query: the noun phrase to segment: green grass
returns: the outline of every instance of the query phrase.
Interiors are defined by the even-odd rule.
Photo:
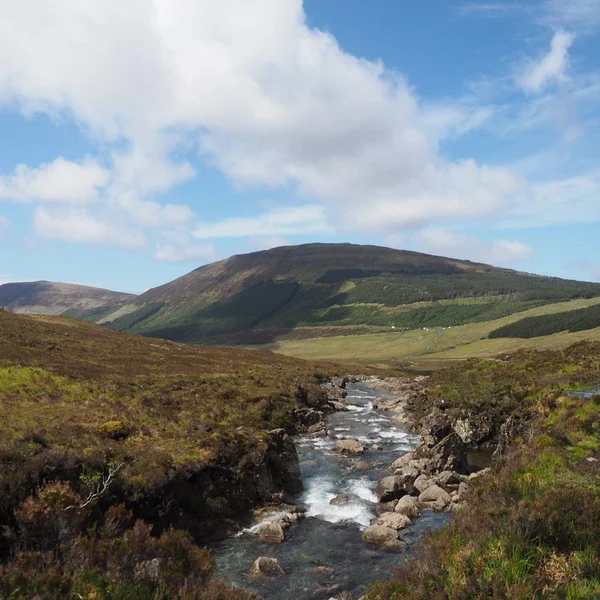
[[[526,340],[500,339],[491,340],[486,338],[491,331],[526,316],[546,315],[600,304],[600,297],[545,305],[491,321],[473,323],[458,327],[446,328],[431,328],[427,331],[423,330],[402,331],[311,339],[281,341],[263,347],[287,355],[307,359],[344,361],[405,366],[416,368],[434,368],[472,357],[492,357],[502,353],[530,347],[543,349],[562,348],[584,339],[600,339],[600,329],[570,334],[559,334],[542,338]]]

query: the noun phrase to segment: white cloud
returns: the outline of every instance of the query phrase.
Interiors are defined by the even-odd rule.
[[[313,205],[295,207],[277,208],[254,217],[229,218],[213,223],[199,223],[192,235],[199,239],[259,236],[282,236],[294,234],[302,234],[325,233],[330,230],[326,220],[325,213],[322,207]]]
[[[476,109],[471,114],[444,116],[444,125],[427,123],[414,91],[401,76],[380,63],[360,59],[342,50],[333,36],[307,26],[301,0],[226,0],[216,3],[211,0],[107,0],[103,2],[63,0],[29,0],[26,8],[20,3],[7,3],[0,24],[0,101],[28,113],[42,111],[78,122],[110,150],[114,181],[106,192],[110,205],[141,226],[151,226],[165,219],[160,207],[145,205],[148,198],[194,176],[192,166],[175,157],[181,148],[200,147],[201,156],[238,184],[294,188],[310,202],[323,202],[336,221],[361,231],[364,219],[370,231],[441,218],[452,219],[497,213],[517,189],[516,179],[505,169],[468,162],[457,164],[442,157],[438,150],[440,136],[462,134],[486,120],[487,112]],[[177,224],[189,220],[190,214],[179,208]],[[252,225],[242,219],[219,227]],[[273,235],[288,235],[275,226]],[[119,154],[125,142],[129,153]]]
[[[80,162],[72,162],[60,157],[47,164],[43,164],[36,168],[31,168],[22,164],[16,167],[13,174],[8,176],[0,176],[0,199],[22,202],[40,201],[81,204],[91,202],[98,198],[98,189],[107,185],[111,173],[92,159],[86,159]]]
[[[420,249],[430,253],[457,258],[498,265],[507,265],[517,262],[530,259],[533,255],[533,249],[523,242],[512,240],[495,240],[491,242],[484,242],[473,236],[459,234],[436,227],[429,227],[415,235],[415,241]]]
[[[591,223],[600,221],[600,170],[593,170],[579,175],[567,178],[536,182],[531,188],[531,192],[526,201],[520,204],[511,211],[506,219],[499,223],[499,227],[537,227],[562,224],[570,222]]]
[[[110,244],[130,249],[143,247],[145,243],[144,236],[139,232],[123,228],[119,223],[110,223],[105,220],[97,219],[84,209],[57,209],[38,206],[34,213],[34,226],[38,234],[42,237],[70,242],[96,244]]]
[[[11,226],[11,221],[6,217],[2,215],[0,215],[0,235],[7,233],[10,230]]]
[[[213,244],[192,245],[194,244],[182,245],[164,244],[157,244],[154,256],[156,260],[163,262],[205,262],[214,260],[216,256],[216,249]]]
[[[575,35],[571,33],[563,31],[558,31],[554,34],[549,52],[527,66],[523,73],[519,76],[518,81],[525,92],[532,93],[539,93],[551,83],[560,82],[566,79],[566,73],[569,66],[569,50],[575,39]]]
[[[600,27],[600,3],[596,0],[545,0],[543,4],[544,14],[542,21],[544,22],[562,26],[567,25],[584,30],[589,30]]]

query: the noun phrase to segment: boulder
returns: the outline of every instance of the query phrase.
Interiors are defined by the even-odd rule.
[[[398,531],[389,527],[378,525],[371,525],[363,532],[362,536],[365,542],[377,545],[385,549],[394,550],[399,550],[406,545],[398,538]]]
[[[444,510],[451,501],[450,495],[440,487],[434,484],[421,493],[418,499],[420,507],[431,508],[438,511]]]
[[[338,440],[336,450],[344,454],[359,455],[364,452],[364,447],[361,443],[356,440],[352,439],[346,439],[342,440]]]
[[[422,471],[431,474],[448,470],[460,473],[467,471],[467,446],[456,433],[451,433],[434,446],[430,447],[423,443],[413,451],[413,458],[424,461]]]
[[[333,387],[335,387],[345,389],[347,381],[346,378],[342,377],[336,377],[331,380],[331,383]]]
[[[277,558],[259,557],[254,563],[250,570],[250,575],[254,577],[258,577],[273,578],[285,574],[284,570],[282,568]]]
[[[379,444],[374,444],[371,448],[372,451],[381,451],[383,450],[382,446],[378,445]]]
[[[416,518],[420,515],[421,511],[417,502],[414,497],[408,495],[399,499],[396,505],[395,504],[394,512],[405,516],[412,520]]]
[[[386,503],[400,498],[407,493],[402,488],[402,477],[398,476],[389,476],[381,480],[377,488],[377,495],[380,503]]]
[[[411,519],[405,515],[394,512],[388,512],[381,514],[374,524],[392,528],[398,531],[404,528],[411,524]]]
[[[452,471],[443,471],[438,475],[436,479],[438,484],[442,486],[453,485],[457,485],[461,483],[460,475]]]
[[[300,409],[295,412],[296,416],[296,420],[303,426],[308,427],[322,422],[324,417],[324,412],[320,411],[310,408]]]
[[[463,482],[462,481],[459,485],[457,493],[456,501],[459,502],[465,499],[466,496],[469,490],[469,488],[467,484]]]
[[[307,432],[309,434],[315,434],[315,433],[323,431],[326,436],[326,431],[325,431],[323,422],[319,422],[315,424],[308,427]]]
[[[328,401],[328,403],[335,411],[340,412],[347,412],[349,411],[348,407],[344,403],[337,400],[332,400]]]
[[[257,530],[257,534],[262,541],[270,543],[282,543],[285,539],[285,532],[283,527],[281,523],[278,522],[274,523],[267,523],[259,526]]]
[[[344,505],[348,503],[349,502],[349,498],[348,494],[344,493],[342,493],[337,496],[331,499],[329,503],[331,505]]]
[[[423,492],[431,486],[434,485],[434,481],[425,475],[422,474],[417,477],[414,482],[414,486],[420,493]]]
[[[450,420],[445,412],[438,408],[435,408],[421,420],[419,430],[425,444],[429,446],[433,446],[447,436],[452,430]]]
[[[380,515],[387,512],[392,512],[394,511],[397,504],[398,500],[393,500],[391,501],[382,503],[378,503],[376,507],[376,512],[379,516]]]
[[[338,387],[333,387],[327,390],[326,397],[327,401],[340,401],[347,397],[348,393],[346,390]]]

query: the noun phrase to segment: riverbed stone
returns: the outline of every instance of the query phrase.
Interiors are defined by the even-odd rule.
[[[266,523],[259,526],[257,530],[257,534],[262,541],[270,543],[282,543],[285,539],[285,532],[282,523],[277,522],[275,523]]]
[[[327,403],[336,411],[339,412],[348,412],[349,410],[347,406],[347,405],[342,402],[336,400],[332,400]]]
[[[364,447],[358,440],[352,439],[345,439],[343,440],[338,440],[336,450],[344,454],[359,455],[364,452]]]
[[[410,518],[405,515],[393,512],[386,512],[379,516],[379,517],[374,524],[392,528],[398,531],[408,526],[411,522]]]
[[[330,500],[329,504],[332,505],[344,505],[348,503],[349,502],[349,498],[348,494],[344,493],[341,493],[335,497]]]
[[[392,528],[379,525],[371,525],[363,532],[362,536],[365,542],[377,545],[385,549],[394,550],[399,550],[406,545],[398,538],[398,531]]]
[[[421,493],[418,499],[420,507],[431,508],[439,511],[444,510],[451,501],[450,495],[438,485],[434,484]]]
[[[379,484],[377,490],[377,495],[380,502],[388,502],[395,499],[398,499],[405,495],[413,492],[414,488],[412,481],[409,477],[394,475],[382,479]]]
[[[459,474],[452,471],[442,471],[436,478],[437,482],[440,486],[455,485],[460,484],[461,480]]]
[[[411,520],[416,518],[420,515],[421,511],[419,507],[418,503],[414,497],[408,495],[399,499],[394,509],[394,512],[403,515],[407,516]]]
[[[342,377],[336,377],[331,380],[331,382],[332,386],[345,389],[347,381],[346,378]]]
[[[254,577],[258,577],[273,578],[285,574],[277,558],[259,557],[254,563],[250,571],[250,575]]]
[[[375,509],[377,514],[380,515],[387,512],[393,512],[395,509],[398,500],[390,500],[392,501],[377,504]]]
[[[434,484],[434,481],[425,475],[423,474],[416,478],[413,484],[416,489],[421,493],[427,489]]]

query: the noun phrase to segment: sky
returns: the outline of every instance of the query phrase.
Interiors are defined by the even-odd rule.
[[[171,280],[199,266],[238,253],[316,241],[376,244],[483,262],[548,275],[600,282],[600,1],[596,0],[552,0],[463,2],[456,0],[219,0],[33,0],[0,2],[0,282],[41,280],[64,281],[138,293]]]

